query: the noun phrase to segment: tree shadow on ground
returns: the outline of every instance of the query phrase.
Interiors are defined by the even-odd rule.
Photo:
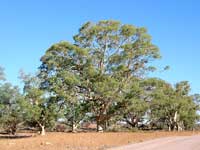
[[[17,135],[10,135],[6,133],[0,133],[0,139],[14,139],[27,138],[33,137],[33,135],[19,135],[21,134]]]

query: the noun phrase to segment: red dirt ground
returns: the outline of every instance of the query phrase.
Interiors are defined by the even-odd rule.
[[[0,150],[103,150],[112,147],[124,145],[132,143],[140,142],[148,140],[162,137],[177,136],[188,136],[193,135],[200,134],[199,132],[146,132],[120,132],[116,133],[49,133],[45,136],[38,136],[26,138],[12,139],[5,139],[0,137]]]

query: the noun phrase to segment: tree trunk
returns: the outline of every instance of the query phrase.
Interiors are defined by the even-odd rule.
[[[75,123],[75,117],[76,115],[74,103],[72,103],[73,115],[71,122],[72,128],[72,132],[75,133],[77,128],[76,124]]]
[[[108,124],[108,120],[105,120],[104,126],[104,130],[107,131]]]
[[[168,131],[169,131],[173,130],[171,129],[171,125],[168,125]]]
[[[97,120],[97,132],[103,132],[103,130],[101,126],[100,127],[100,122],[101,121]]]
[[[17,124],[14,123],[13,126],[12,124],[9,130],[9,133],[13,135],[16,135],[17,128]]]
[[[99,128],[100,124],[99,126],[99,121],[97,121],[97,132],[99,132]]]
[[[72,121],[72,132],[75,133],[77,128],[76,124]]]
[[[168,124],[168,131],[173,131],[175,127],[174,126],[174,120],[173,119],[175,118],[170,118]]]
[[[46,135],[45,128],[45,126],[43,125],[40,126],[41,130],[40,133],[42,136]]]
[[[183,131],[183,122],[179,122],[178,121],[177,126],[178,131]]]

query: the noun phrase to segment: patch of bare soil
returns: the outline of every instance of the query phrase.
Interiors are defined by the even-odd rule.
[[[187,136],[199,134],[199,132],[117,132],[115,133],[49,133],[45,136],[34,136],[26,138],[12,138],[12,139],[0,137],[0,150],[103,150],[108,148],[113,147],[124,145],[132,143],[140,142],[148,140],[162,137],[177,136]],[[6,135],[1,135],[4,136]]]

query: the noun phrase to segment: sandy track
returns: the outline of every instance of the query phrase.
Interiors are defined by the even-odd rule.
[[[181,137],[170,137],[157,139],[145,142],[135,144],[131,144],[129,145],[116,148],[108,149],[111,150],[200,150],[200,136],[185,136]]]

